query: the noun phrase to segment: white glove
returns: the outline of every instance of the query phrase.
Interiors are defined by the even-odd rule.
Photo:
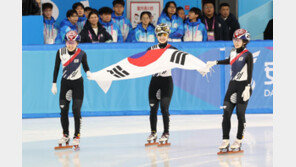
[[[217,61],[209,61],[205,64],[210,68],[211,68],[216,65],[217,65]]]
[[[57,88],[56,83],[53,83],[52,85],[51,92],[55,95],[57,92]]]
[[[86,72],[87,77],[89,80],[93,80],[92,73],[89,71]]]
[[[247,85],[244,90],[242,94],[243,101],[247,101],[250,97],[250,85]]]

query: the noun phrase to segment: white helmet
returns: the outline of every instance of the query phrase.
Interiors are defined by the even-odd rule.
[[[157,25],[155,29],[155,33],[156,35],[164,33],[170,34],[170,28],[167,24],[161,23],[162,24]]]

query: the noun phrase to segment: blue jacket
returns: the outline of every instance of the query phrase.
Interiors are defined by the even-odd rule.
[[[55,39],[57,36],[57,28],[55,23],[57,22],[55,20],[52,16],[50,20],[48,20],[43,17],[44,28],[43,32],[44,38],[44,43],[47,44],[54,44],[55,40]]]
[[[117,24],[120,29],[120,30],[122,33],[122,34],[124,41],[126,41],[126,37],[127,39],[129,33],[132,29],[132,26],[130,20],[123,16],[125,15],[123,13],[122,16],[116,16],[114,12],[112,14],[112,21]]]
[[[79,17],[78,20],[77,24],[78,28],[78,33],[80,33],[84,26],[87,20],[87,19],[84,14],[83,17]]]
[[[184,32],[183,41],[207,41],[207,31],[205,26],[201,21],[199,18],[196,22],[190,22],[189,19],[186,19],[184,25]]]
[[[154,30],[156,30],[155,29],[154,25],[150,24],[148,25],[147,30],[144,29],[141,22],[137,26],[137,27],[130,31],[130,32],[126,41],[129,42],[155,42],[156,38]]]
[[[99,21],[109,34],[112,36],[113,42],[123,42],[123,37],[120,29],[112,20],[112,18],[110,22],[106,23],[101,20],[101,18],[99,18]]]
[[[65,19],[60,23],[60,27],[58,35],[55,41],[57,45],[58,44],[65,43],[65,39],[64,41],[66,33],[71,30],[74,30],[78,32],[78,29],[77,24],[75,24],[73,25],[67,18]]]
[[[170,32],[169,38],[173,39],[173,42],[175,38],[176,40],[175,41],[181,41],[182,36],[183,38],[184,33],[183,20],[175,14],[176,15],[173,15],[171,19],[167,16],[168,15],[164,12],[163,11],[158,19],[157,24],[163,23],[167,24],[170,28],[171,30],[171,34]]]

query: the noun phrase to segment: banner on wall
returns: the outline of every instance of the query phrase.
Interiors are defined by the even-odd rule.
[[[160,15],[161,10],[160,6],[160,2],[150,1],[145,1],[147,2],[140,1],[142,2],[130,2],[130,18],[133,27],[136,27],[139,22],[140,24],[140,16],[143,11],[147,11],[151,12],[152,16],[152,20],[151,23],[156,26],[158,18]]]
[[[58,117],[60,113],[58,95],[52,95],[50,91],[52,79],[56,51],[65,45],[28,45],[22,47],[22,97],[31,97],[29,98],[23,98],[22,107],[23,118],[48,117]],[[193,70],[173,69],[172,74],[174,85],[174,91],[170,107],[170,114],[220,114],[223,112],[220,108],[223,103],[223,99],[229,83],[230,66],[214,66],[214,71],[206,78],[201,76],[197,71]],[[134,79],[130,79],[114,82],[106,95],[94,81],[84,80],[85,94],[82,109],[83,116],[138,115],[145,115],[149,114],[149,107],[148,90],[151,76]],[[253,53],[254,59],[253,82],[254,86],[253,93],[248,106],[247,113],[273,113],[273,54],[272,41],[252,41],[248,46],[249,51]],[[88,62],[92,72],[101,70],[129,56],[143,51],[155,43],[113,43],[109,44],[102,43],[98,44],[79,44],[79,47],[87,53]],[[184,43],[174,43],[173,46],[183,51],[191,54],[205,62],[215,60],[224,59],[228,56],[233,44],[230,42],[213,42],[209,43],[197,42],[188,42]],[[59,89],[62,72],[60,69],[57,85]],[[85,72],[82,73],[85,79]]]

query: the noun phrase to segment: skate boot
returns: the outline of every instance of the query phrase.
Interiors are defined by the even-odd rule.
[[[69,145],[70,139],[67,134],[63,134],[63,136],[60,140],[59,138],[58,144],[59,146],[54,148],[57,149],[55,150],[62,149],[73,148],[71,147],[73,146]]]
[[[73,150],[76,151],[80,150],[79,144],[80,140],[80,135],[76,135],[78,136],[74,136],[73,139]]]
[[[241,150],[242,140],[240,139],[236,139],[236,140],[230,147],[233,153],[239,152],[243,152],[243,150]]]
[[[222,146],[219,146],[220,151],[216,154],[219,154],[217,155],[227,153],[229,152],[229,148],[230,144],[229,139],[224,139],[221,145]]]
[[[156,141],[157,137],[157,133],[155,132],[150,132],[152,133],[148,136],[147,141],[148,143],[145,144],[145,146],[157,145],[159,143],[157,142]],[[152,140],[153,142],[154,143],[151,142]]]
[[[160,139],[159,140],[160,144],[158,144],[158,147],[165,146],[169,146],[172,144],[168,143],[169,135],[169,133],[163,133]]]

